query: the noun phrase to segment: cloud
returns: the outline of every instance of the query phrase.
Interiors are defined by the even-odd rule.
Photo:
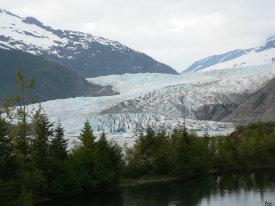
[[[42,0],[38,1],[30,0],[21,1],[17,0],[9,1],[0,0],[1,7],[23,17],[28,16],[34,16],[45,24],[56,28],[82,31],[110,39],[116,40],[132,48],[143,52],[179,71],[184,70],[195,61],[208,56],[225,52],[239,48],[248,48],[255,47],[262,43],[269,37],[275,34],[275,14],[274,10],[275,4],[273,0],[258,1],[254,0],[233,0],[229,1],[211,0],[198,0],[194,1],[188,0],[142,0],[138,1],[128,0],[103,0],[99,1],[93,0]]]

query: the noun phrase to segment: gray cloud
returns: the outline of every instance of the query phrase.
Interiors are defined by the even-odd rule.
[[[34,16],[45,24],[57,28],[82,31],[118,41],[136,50],[144,52],[157,60],[167,64],[179,71],[184,70],[194,62],[204,57],[225,52],[239,48],[247,48],[254,47],[262,43],[269,37],[274,35],[275,19],[275,14],[274,10],[275,2],[270,0],[261,1],[251,0],[233,0],[229,1],[225,0],[198,0],[194,1],[188,0],[142,0],[138,1],[128,0],[118,0],[114,1],[108,0],[69,0],[42,0],[38,1],[30,0],[21,1],[17,0],[9,1],[0,0],[1,7],[23,17],[30,16]]]

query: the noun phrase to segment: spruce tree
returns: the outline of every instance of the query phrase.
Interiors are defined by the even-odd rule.
[[[112,168],[110,168],[110,161],[108,152],[109,150],[109,144],[106,138],[106,136],[104,132],[102,133],[101,134],[99,139],[96,143],[95,152],[95,172],[97,180],[102,184],[106,184],[110,178],[110,175]]]
[[[33,118],[35,133],[32,144],[32,154],[34,162],[38,169],[46,170],[47,168],[47,164],[49,160],[49,141],[50,139],[53,135],[53,123],[50,122],[46,114],[42,112],[42,110],[41,105],[39,109],[40,110],[37,110]]]
[[[67,153],[68,139],[67,141],[64,137],[64,129],[61,124],[60,120],[59,120],[55,129],[54,130],[54,136],[51,141],[50,148],[50,155],[52,160],[57,160],[57,159],[61,160],[65,160],[66,159],[68,154]]]
[[[6,122],[2,119],[0,117],[0,205],[15,205],[16,199],[18,199],[19,195],[20,195],[23,184],[22,183],[22,172],[21,165],[19,161],[16,156],[14,156],[13,152],[13,148],[10,137],[8,135],[8,126]],[[0,115],[1,117],[1,113],[0,111]]]
[[[10,156],[12,151],[12,148],[10,138],[8,136],[8,127],[6,122],[2,119],[0,119],[0,159],[2,160]],[[1,116],[1,112],[0,114]]]
[[[93,130],[92,130],[90,125],[87,119],[84,124],[84,127],[80,134],[79,140],[80,138],[81,142],[81,143],[84,148],[88,149],[88,150],[93,148],[95,140],[95,135],[94,137]]]
[[[95,166],[95,150],[94,152],[95,146],[95,137],[92,129],[87,119],[84,124],[84,127],[80,134],[79,139],[81,140],[81,144],[78,150],[78,154],[80,155],[81,163],[84,168],[89,176],[89,178],[85,183],[84,187],[88,188],[95,187],[98,185],[97,178],[96,179],[94,170]]]
[[[117,183],[119,182],[121,176],[123,164],[122,161],[122,150],[120,146],[113,142],[108,141],[104,132],[102,132],[99,139],[95,144],[95,172],[97,180],[101,185],[105,185]]]

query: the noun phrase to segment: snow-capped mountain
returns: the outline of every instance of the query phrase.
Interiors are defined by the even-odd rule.
[[[129,48],[119,42],[100,37],[94,36],[90,34],[75,31],[63,30],[57,30],[45,25],[33,17],[23,18],[2,9],[0,9],[0,20],[1,24],[0,29],[0,48],[9,49],[16,49],[42,56],[50,60],[58,63],[74,71],[82,77],[92,77],[104,75],[130,73],[138,73],[147,72],[162,73],[177,74],[177,72],[167,65],[160,63],[148,56],[142,53]]]
[[[114,91],[120,93],[120,95],[100,97],[80,97],[58,100],[48,101],[41,104],[52,121],[58,121],[59,117],[64,126],[67,134],[74,135],[78,135],[82,128],[85,120],[89,120],[94,131],[104,131],[108,132],[121,131],[133,131],[138,127],[145,128],[148,124],[157,129],[165,128],[171,129],[177,126],[182,126],[185,118],[188,129],[201,129],[211,123],[196,121],[196,110],[203,105],[218,104],[241,104],[247,99],[249,95],[256,91],[268,83],[275,75],[275,65],[265,65],[245,68],[240,68],[202,72],[189,72],[182,75],[156,74],[135,74],[113,75],[87,79],[90,82],[104,86],[112,86]]]
[[[212,56],[198,61],[182,72],[197,71],[208,71],[213,70],[230,68],[245,67],[271,64],[275,63],[275,38],[269,38],[265,43],[253,49],[243,50],[236,50],[232,52],[224,53],[226,54]]]
[[[231,60],[246,54],[252,50],[253,49],[248,49],[244,50],[236,49],[238,50],[231,51],[223,54],[211,56],[197,61],[194,63],[192,65],[182,72],[188,72],[193,71],[193,72],[201,70],[214,65],[217,64]]]

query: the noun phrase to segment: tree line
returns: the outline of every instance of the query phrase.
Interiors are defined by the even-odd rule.
[[[18,69],[15,80],[20,91],[15,96],[6,98],[1,111],[5,113],[5,118],[0,117],[0,205],[32,205],[33,198],[42,195],[74,194],[100,187],[106,187],[110,185],[119,184],[123,178],[135,178],[158,175],[178,176],[187,175],[213,169],[221,169],[239,166],[262,165],[274,165],[275,159],[275,122],[261,122],[248,124],[247,126],[237,126],[235,131],[231,135],[210,137],[206,132],[203,137],[199,137],[194,133],[188,132],[185,127],[175,129],[169,133],[165,131],[156,131],[152,128],[148,127],[145,132],[137,130],[134,147],[120,146],[115,142],[107,140],[104,131],[97,140],[87,119],[78,138],[80,143],[75,145],[72,149],[68,151],[68,141],[64,136],[64,129],[60,120],[55,124],[51,122],[40,105],[36,111],[29,109],[28,105],[36,102],[32,92],[35,88],[34,79],[30,78],[27,84],[24,75]]]

